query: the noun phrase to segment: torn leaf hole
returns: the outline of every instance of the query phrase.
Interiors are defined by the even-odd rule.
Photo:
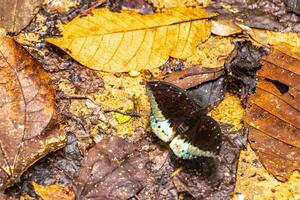
[[[282,95],[289,91],[289,86],[279,81],[266,78],[264,79],[269,82],[270,82],[274,85],[275,85],[278,90],[279,90]]]

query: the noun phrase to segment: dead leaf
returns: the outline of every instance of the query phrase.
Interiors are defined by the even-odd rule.
[[[185,1],[179,0],[148,0],[157,8],[169,8],[183,6],[194,6],[203,5],[204,7],[208,5],[211,1],[212,0],[183,0]]]
[[[259,43],[263,44],[264,45],[271,45],[280,46],[280,43],[284,43],[283,42],[295,47],[300,48],[300,33],[294,33],[290,32],[286,33],[270,31],[267,30],[251,29],[247,31],[253,39]]]
[[[236,93],[243,99],[244,99],[255,91],[256,81],[256,72],[261,68],[260,57],[265,54],[265,50],[263,48],[259,48],[255,47],[252,43],[248,41],[243,41],[245,42],[240,42],[236,43],[236,47],[229,58],[227,60],[225,64],[225,69],[227,76],[227,82],[230,84],[227,84],[227,90],[232,91],[230,92]]]
[[[287,48],[285,53],[273,48],[269,55],[263,56],[261,62],[263,66],[258,72],[259,81],[257,85],[255,94],[251,95],[249,99],[249,105],[246,111],[246,122],[250,127],[249,141],[251,146],[259,157],[266,169],[278,179],[285,182],[294,170],[299,170],[300,166],[300,117],[299,113],[300,97],[299,87],[300,81],[300,61],[290,56]]]
[[[32,184],[36,193],[44,200],[58,200],[56,199],[63,200],[75,200],[75,195],[73,191],[69,188],[58,185],[54,185],[44,186],[38,184],[34,182],[32,182]]]
[[[197,66],[193,66],[193,67],[182,70],[183,71],[174,72],[165,76],[163,80],[167,82],[169,82],[181,88],[186,90],[201,84],[201,83],[210,81],[216,79],[225,73],[223,67],[217,68],[206,68]]]
[[[78,172],[78,176],[75,180],[76,186],[76,195],[78,199],[123,199],[127,199],[134,196],[151,181],[151,177],[145,165],[148,163],[148,158],[146,154],[137,151],[137,148],[132,144],[127,142],[123,139],[113,136],[109,137],[105,137],[98,143],[94,147],[90,149],[81,163],[81,167]]]
[[[211,27],[210,22],[204,19],[213,16],[202,9],[191,9],[182,7],[168,10],[162,13],[156,13],[152,15],[142,15],[130,10],[125,10],[119,13],[113,13],[106,9],[96,9],[92,11],[92,15],[84,17],[77,17],[69,23],[60,27],[63,37],[59,38],[49,38],[46,40],[62,49],[82,64],[92,69],[110,72],[124,72],[134,70],[139,70],[156,68],[165,63],[170,56],[176,58],[186,58],[192,55],[198,43],[209,39]]]
[[[212,24],[212,33],[216,35],[223,36],[228,36],[240,33],[242,32],[242,30],[239,26],[235,24],[233,20],[229,19],[219,19],[215,20],[211,20]]]
[[[22,30],[23,28],[27,26],[37,12],[38,10],[37,8],[42,5],[43,1],[44,0],[21,0],[23,1],[15,0],[0,0],[0,27],[5,29],[10,32],[15,32],[16,34]]]
[[[66,138],[64,133],[59,127],[57,123],[57,116],[55,108],[55,91],[49,84],[49,79],[48,75],[39,64],[39,63],[32,58],[29,53],[25,50],[12,39],[8,37],[4,37],[0,39],[0,73],[1,77],[0,86],[0,145],[1,149],[0,164],[0,189],[2,190],[11,185],[16,181],[27,168],[40,158],[50,152],[62,147],[65,143]]]

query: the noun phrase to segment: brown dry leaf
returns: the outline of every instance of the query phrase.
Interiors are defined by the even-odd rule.
[[[249,139],[251,146],[257,154],[265,167],[271,173],[278,179],[282,181],[286,181],[293,171],[300,169],[300,109],[300,87],[300,61],[288,55],[288,48],[283,52],[273,48],[269,55],[262,57],[262,69],[258,71],[259,82],[258,82],[255,94],[250,96],[249,101],[249,106],[246,111],[246,122],[250,127]]]
[[[125,10],[120,13],[113,13],[106,9],[97,9],[93,10],[91,15],[84,17],[77,17],[69,23],[61,27],[63,37],[59,38],[48,38],[47,41],[61,48],[79,62],[84,65],[92,69],[110,72],[122,72],[155,68],[165,63],[170,56],[177,58],[186,58],[192,55],[198,43],[207,40],[210,35],[211,25],[209,21],[204,19],[213,16],[202,9],[191,9],[182,7],[168,10],[162,13],[156,13],[152,15],[141,15],[132,10]]]
[[[286,33],[276,32],[265,30],[253,29],[249,29],[248,32],[251,37],[256,41],[264,45],[271,45],[280,46],[282,42],[283,43],[286,43],[290,45],[295,47],[300,48],[300,33],[291,33],[293,32]]]
[[[17,33],[27,26],[37,12],[39,10],[37,9],[43,2],[43,0],[21,0],[23,1],[15,0],[0,0],[0,28],[4,28],[8,31]]]
[[[224,69],[223,67],[217,68],[205,68],[197,66],[193,66],[193,67],[182,70],[183,71],[174,72],[165,76],[163,80],[171,83],[178,86],[179,87],[186,90],[193,87],[197,86],[205,82],[209,81],[214,80],[223,75],[224,75]]]
[[[81,163],[81,167],[78,172],[78,176],[75,180],[76,188],[76,195],[78,199],[104,199],[108,200],[121,199],[128,199],[134,196],[148,184],[152,181],[149,171],[146,169],[146,165],[149,161],[147,155],[138,151],[136,146],[119,137],[111,136],[104,138],[92,148],[89,151]]]
[[[75,195],[73,191],[69,188],[57,185],[53,185],[45,186],[40,185],[34,182],[32,182],[32,184],[36,193],[44,200],[75,200]]]
[[[8,37],[0,38],[0,74],[1,78],[0,83],[0,164],[0,191],[11,185],[16,181],[27,168],[40,158],[50,152],[62,147],[65,143],[65,134],[59,127],[57,123],[57,116],[55,108],[55,92],[53,88],[48,85],[49,79],[48,75],[39,64],[39,63],[32,58],[29,53],[12,39]]]
[[[219,19],[215,20],[211,20],[212,24],[212,33],[216,35],[223,36],[228,36],[240,33],[242,32],[242,30],[239,26],[235,24],[233,20],[229,19]]]

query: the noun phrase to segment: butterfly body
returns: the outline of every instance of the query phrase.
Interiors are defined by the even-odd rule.
[[[221,142],[221,131],[217,122],[205,114],[202,109],[197,106],[184,90],[172,84],[161,81],[151,81],[147,83],[147,93],[150,99],[151,109],[150,124],[153,132],[164,142],[170,142],[169,146],[177,157],[185,159],[191,159],[203,156],[206,157],[215,157],[219,153]]]

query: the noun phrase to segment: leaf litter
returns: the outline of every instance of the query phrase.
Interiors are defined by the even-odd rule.
[[[1,113],[0,117],[1,125],[1,136],[0,140],[1,146],[1,153],[0,188],[2,191],[16,182],[25,170],[36,161],[50,152],[61,148],[65,143],[65,135],[59,125],[58,116],[56,112],[55,97],[55,92],[53,87],[48,85],[49,79],[48,75],[34,59],[30,55],[25,49],[15,42],[12,38],[6,37],[1,37],[0,56],[1,69],[0,72],[2,77],[0,93],[1,99]]]
[[[81,96],[77,94],[77,97],[76,96],[73,89],[72,82],[70,85],[70,81],[67,81],[68,83],[65,88],[61,83],[61,89],[66,92],[70,95],[61,95],[62,98],[61,98],[59,102],[64,102],[61,108],[62,110],[66,111],[66,114],[73,120],[68,121],[67,129],[71,131],[76,133],[78,132],[77,128],[78,128],[84,132],[84,131],[89,130],[92,128],[91,124],[84,128],[82,128],[82,125],[86,125],[84,121],[84,123],[82,123],[81,119],[85,119],[89,116],[91,116],[90,114],[81,116],[81,118],[74,117],[71,112],[71,115],[67,113],[68,107],[69,102],[72,101],[77,98],[84,98],[88,97],[89,98],[94,95],[91,93],[87,94],[89,95]],[[148,138],[149,134],[146,134],[145,132],[144,128],[137,128],[133,136],[128,138],[129,140],[138,141],[145,137],[145,133]],[[64,74],[64,70],[66,69],[65,65],[60,69],[63,69],[62,72],[58,73],[59,75],[56,73],[51,72],[51,76],[52,80],[55,80],[62,83],[65,80],[66,80],[64,76],[60,77],[61,73]],[[145,141],[141,141],[142,144],[152,144],[148,147],[147,145],[144,148],[156,149],[156,145],[153,145],[153,142]],[[139,75],[143,78],[149,79],[149,77],[151,77],[148,72],[144,73],[144,72]],[[108,129],[103,128],[105,129],[99,129],[98,135],[99,134],[110,134],[108,130],[108,132],[105,131]],[[42,51],[35,51],[36,49],[35,47],[32,49],[34,52],[32,53],[38,57],[41,57],[35,53],[35,52],[42,53],[44,52],[43,48],[45,47],[41,47]],[[187,198],[192,196],[186,192],[180,192],[180,197],[184,196]],[[64,54],[60,53],[56,53],[58,54],[53,57],[57,58],[55,59],[59,58]],[[79,85],[79,92],[81,87],[86,87],[87,83],[84,83]],[[87,146],[93,146],[93,139],[89,141]],[[130,127],[131,123],[130,124],[131,120],[123,125],[128,124]],[[82,151],[84,154],[86,148],[87,147],[83,148],[82,147]],[[106,75],[101,74],[100,79],[106,76]],[[82,68],[80,67],[79,66],[75,71]],[[71,16],[70,11],[67,15]],[[72,64],[74,62],[70,59],[69,59]],[[117,77],[121,75],[116,74],[116,78]],[[174,190],[171,190],[171,193],[174,193]],[[64,57],[63,61],[68,57]],[[80,140],[84,140],[81,136]],[[62,81],[59,80],[63,77]],[[60,19],[61,17],[62,16],[57,17]],[[39,44],[43,44],[43,42],[41,43],[37,43]],[[59,67],[62,64],[58,64]],[[155,144],[157,141],[154,140]],[[180,168],[179,171],[175,170],[176,172],[180,171]],[[43,183],[46,185],[50,185],[48,184]],[[99,92],[100,90],[101,92],[101,86],[100,88]],[[85,91],[86,90],[82,90],[80,91]],[[82,130],[82,129],[86,129],[87,130]],[[43,62],[43,58],[41,61]],[[105,84],[106,86],[106,82],[105,80]],[[71,88],[68,86],[72,86]],[[52,182],[52,184],[56,184],[54,183]],[[81,102],[85,102],[85,99],[84,101]],[[103,119],[102,117],[99,118]],[[97,88],[99,88],[98,85]],[[84,94],[84,92],[83,93],[80,94]],[[94,116],[94,114],[91,115]],[[43,167],[46,168],[46,166]],[[246,191],[245,188],[244,191]],[[74,13],[73,16],[74,18]],[[122,76],[125,77],[127,76]],[[53,78],[56,77],[55,79]],[[67,97],[69,98],[64,98]],[[98,109],[93,109],[96,110]],[[46,177],[48,176],[43,176]]]

